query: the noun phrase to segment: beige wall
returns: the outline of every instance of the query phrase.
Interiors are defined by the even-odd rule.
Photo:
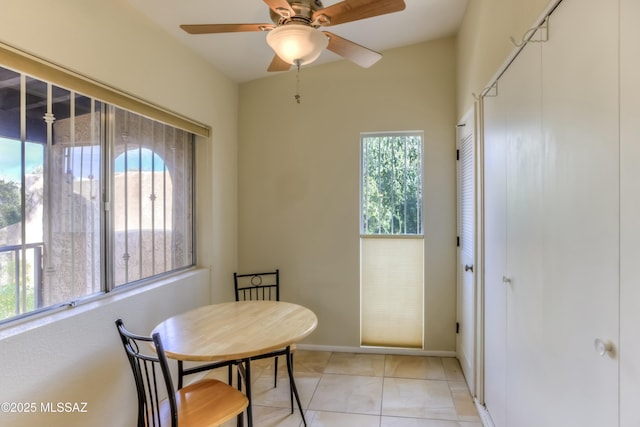
[[[425,206],[426,258],[425,263],[426,349],[432,351],[455,351],[455,234],[455,94],[456,64],[454,39],[445,39],[384,52],[384,58],[370,69],[362,69],[345,60],[302,70],[300,74],[301,105],[295,103],[296,79],[294,71],[241,85],[239,122],[238,261],[241,270],[281,268],[282,299],[307,305],[318,314],[319,326],[306,342],[317,345],[359,347],[359,132],[380,131],[425,130]]]
[[[511,42],[510,36],[519,41],[525,32],[534,25],[551,0],[471,0],[468,4],[464,19],[457,40],[458,76],[457,86],[458,90],[457,97],[458,114],[459,119],[468,111],[474,101],[472,93],[479,94],[501,67],[515,48]]]
[[[36,412],[27,414],[0,412],[0,425],[15,427],[39,427],[134,426],[138,409],[132,374],[114,326],[115,319],[121,317],[132,331],[148,333],[157,324],[166,318],[200,305],[209,298],[209,275],[206,269],[198,269],[177,279],[161,281],[154,286],[126,295],[116,294],[109,298],[55,314],[40,322],[32,320],[27,324],[15,327],[26,331],[0,338],[0,373],[2,380],[0,391],[0,402],[36,403]],[[49,402],[86,403],[86,413],[49,413],[41,410],[41,404]]]
[[[29,52],[211,126],[212,139],[197,138],[197,185],[198,261],[203,268],[132,293],[116,293],[97,302],[75,308],[38,320],[30,320],[15,328],[0,327],[0,402],[38,402],[87,401],[88,413],[69,416],[62,414],[38,414],[30,416],[0,413],[0,425],[80,427],[91,425],[119,426],[132,425],[135,421],[135,398],[131,375],[113,324],[116,317],[122,317],[133,330],[146,333],[162,319],[212,300],[231,299],[230,278],[236,266],[236,162],[238,86],[177,42],[142,18],[123,1],[73,0],[23,0],[2,3],[3,23],[0,27],[0,41]]]

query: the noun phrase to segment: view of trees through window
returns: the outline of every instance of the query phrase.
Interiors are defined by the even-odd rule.
[[[17,223],[21,220],[21,207],[20,188],[16,182],[0,179],[0,228],[2,228]]]
[[[422,233],[422,133],[397,133],[395,134],[363,134],[361,141],[362,164],[361,215],[361,234],[366,235],[393,235],[404,234],[413,235]]]
[[[21,220],[21,198],[19,185],[15,182],[4,178],[0,178],[0,229],[19,223]],[[8,313],[12,313],[15,307],[14,298],[14,293],[15,286],[12,279],[7,276],[7,272],[15,269],[15,260],[7,260],[7,262],[0,262],[0,279],[3,285],[0,285],[0,318],[6,317]],[[2,268],[6,263],[8,268]],[[0,139],[0,146],[4,142]],[[3,148],[0,148],[1,153]]]

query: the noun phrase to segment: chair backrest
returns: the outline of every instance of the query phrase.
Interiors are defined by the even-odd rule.
[[[136,385],[138,400],[138,427],[178,427],[175,393],[169,368],[168,363],[160,337],[157,333],[150,337],[136,335],[127,331],[122,320],[118,319],[115,323],[119,333],[132,370]],[[168,399],[171,413],[171,426],[161,426],[160,403],[165,398],[165,392]],[[155,355],[152,348],[150,342],[155,346]]]
[[[235,296],[236,301],[255,300],[271,300],[280,301],[279,288],[279,271],[277,268],[275,271],[262,273],[252,273],[242,274],[234,273]]]

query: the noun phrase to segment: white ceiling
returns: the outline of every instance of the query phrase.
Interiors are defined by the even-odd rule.
[[[233,80],[240,83],[271,75],[266,70],[273,57],[273,52],[266,43],[266,32],[233,33],[202,35],[189,35],[179,28],[180,24],[264,23],[271,23],[268,6],[261,0],[127,0],[131,5],[198,54],[205,58]],[[468,0],[405,0],[406,9],[395,13],[333,26],[328,29],[337,35],[379,52],[390,49],[454,35],[460,26]],[[312,66],[343,58],[326,50]],[[324,8],[339,2],[341,0],[323,0]]]

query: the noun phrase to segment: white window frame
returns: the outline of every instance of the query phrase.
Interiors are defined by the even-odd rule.
[[[360,140],[360,232],[361,236],[390,235],[407,235],[424,236],[424,222],[423,213],[424,177],[423,169],[424,161],[423,157],[424,149],[424,131],[399,131],[397,132],[369,132],[361,133]],[[364,147],[365,139],[374,138],[388,138],[393,138],[414,137],[419,138],[421,142],[420,147],[420,157],[419,162],[421,166],[420,175],[420,187],[419,204],[417,207],[419,213],[416,218],[419,222],[417,226],[417,232],[413,233],[407,233],[405,227],[405,232],[400,231],[389,233],[372,233],[366,232],[365,227],[364,211],[366,202],[365,200],[364,179],[365,170]],[[391,227],[393,231],[393,220]]]
[[[424,164],[423,158],[424,148],[424,131],[408,131],[406,132],[362,133],[360,141],[360,305],[360,331],[361,347],[383,347],[421,349],[424,347]],[[416,218],[419,222],[414,233],[407,233],[407,228],[396,230],[391,226],[392,233],[367,233],[364,224],[365,218],[364,181],[365,175],[364,144],[365,138],[380,137],[405,137],[403,136],[420,137],[420,156],[419,160],[420,192]]]

